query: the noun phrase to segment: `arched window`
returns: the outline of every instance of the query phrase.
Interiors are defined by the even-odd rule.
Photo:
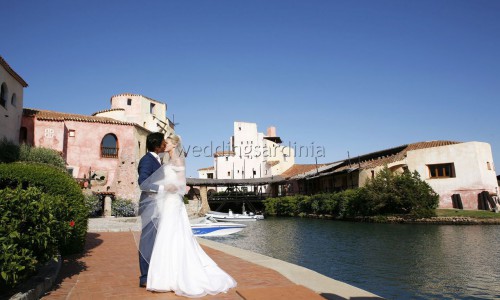
[[[108,134],[106,135],[105,135],[101,142],[101,157],[110,158],[117,158],[118,156],[118,150],[119,150],[117,137],[113,134]]]
[[[2,83],[0,90],[0,105],[4,107],[5,109],[7,101],[8,97],[8,92],[7,85],[4,83]]]
[[[11,98],[11,105],[15,107],[17,106],[17,97],[15,93],[14,92]]]

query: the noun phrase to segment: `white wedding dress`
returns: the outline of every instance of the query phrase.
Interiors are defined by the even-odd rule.
[[[158,197],[157,207],[159,215],[159,221],[157,225],[157,234],[149,266],[147,281],[147,290],[159,292],[173,291],[177,295],[189,297],[201,297],[208,294],[212,295],[227,291],[236,286],[236,281],[219,267],[203,250],[193,235],[183,199],[183,192],[175,193],[163,192],[165,196]],[[159,169],[163,169],[163,179],[166,185],[179,182],[179,174],[184,177],[184,167],[165,165]],[[180,188],[185,188],[180,178]]]

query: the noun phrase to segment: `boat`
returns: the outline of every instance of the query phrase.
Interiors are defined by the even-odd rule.
[[[228,223],[226,222],[222,223],[217,221],[216,219],[209,216],[206,216],[200,219],[192,220],[191,226],[193,234],[196,236],[223,236],[239,232],[247,226],[243,224],[233,223]]]
[[[231,209],[226,213],[213,211],[209,211],[206,215],[215,219],[218,221],[225,222],[232,222],[251,221],[255,221],[264,219],[264,216],[261,214],[247,213],[244,209],[242,214],[237,214],[233,213]]]

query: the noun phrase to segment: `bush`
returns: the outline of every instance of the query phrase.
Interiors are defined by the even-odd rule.
[[[137,215],[137,208],[138,210],[137,204],[127,199],[116,198],[116,199],[112,201],[111,210],[112,208],[112,215],[118,217],[132,217]]]
[[[86,208],[88,213],[88,217],[98,217],[102,215],[103,205],[103,204],[98,195],[92,194],[85,194],[84,196],[84,200]]]
[[[19,146],[8,140],[4,137],[4,138],[0,140],[0,163],[9,163],[14,162],[19,160],[20,152]]]
[[[52,149],[39,147],[30,147],[29,145],[23,144],[20,148],[19,160],[24,162],[43,163],[51,165],[57,168],[62,170],[66,170],[66,164],[64,160],[58,152]]]
[[[416,171],[412,173],[406,171],[401,174],[397,174],[393,173],[386,167],[373,179],[363,188],[366,192],[362,200],[366,205],[361,212],[366,216],[372,215],[397,214],[409,214],[413,213],[428,214],[428,210],[432,210],[438,207],[439,197],[426,182],[422,181],[419,174]]]
[[[55,213],[63,201],[61,196],[52,196],[42,193],[39,188],[30,187],[24,190],[19,187],[15,189],[6,188],[0,191],[0,264],[1,277],[0,286],[12,287],[27,278],[35,271],[37,266],[46,262],[57,254],[57,241],[53,233],[60,231],[70,232],[71,228],[68,223],[62,224],[55,219]]]
[[[73,178],[66,172],[47,165],[28,163],[13,163],[9,164],[0,164],[0,189],[21,187],[26,190],[29,187],[37,187],[44,193],[54,196],[62,196],[63,200],[53,214],[59,224],[59,228],[63,228],[72,221],[75,226],[68,232],[63,230],[57,231],[52,233],[58,242],[59,249],[63,255],[82,251],[84,246],[86,233],[87,232],[88,212],[84,202],[84,198],[81,190]]]

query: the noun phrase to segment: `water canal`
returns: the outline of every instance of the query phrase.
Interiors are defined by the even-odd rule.
[[[500,225],[474,225],[464,226],[442,225],[374,224],[312,219],[290,218],[269,218],[262,221],[248,223],[248,227],[240,233],[225,237],[209,238],[212,240],[266,255],[311,269],[325,275],[371,292],[388,299],[500,299]]]

